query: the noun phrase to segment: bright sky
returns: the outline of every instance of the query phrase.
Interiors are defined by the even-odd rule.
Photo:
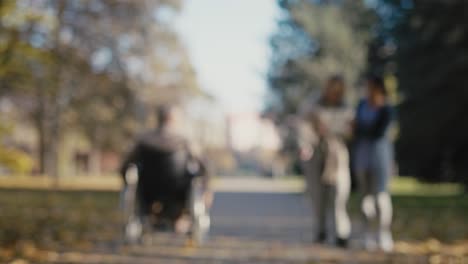
[[[265,77],[268,67],[270,49],[268,41],[270,35],[275,29],[275,20],[278,16],[278,9],[274,0],[185,0],[184,10],[179,17],[177,26],[188,49],[190,56],[198,75],[199,82],[202,88],[214,96],[226,112],[235,112],[258,111],[262,108],[267,87]]]

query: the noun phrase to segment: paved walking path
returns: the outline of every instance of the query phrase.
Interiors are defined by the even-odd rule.
[[[210,240],[202,247],[189,246],[185,238],[176,236],[172,234],[155,234],[153,244],[126,248],[117,246],[114,250],[96,249],[90,252],[68,252],[56,255],[51,254],[49,260],[54,263],[205,263],[360,263],[386,263],[388,256],[381,254],[370,254],[355,250],[342,250],[313,244],[311,240],[312,232],[310,228],[312,217],[304,197],[301,193],[302,185],[296,181],[273,181],[268,179],[254,178],[243,178],[237,179],[230,178],[221,180],[216,183],[217,192],[212,210],[212,230]]]

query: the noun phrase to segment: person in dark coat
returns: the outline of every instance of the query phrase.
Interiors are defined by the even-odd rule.
[[[179,116],[177,110],[174,106],[161,106],[157,112],[158,125],[156,129],[143,134],[137,139],[135,144],[131,149],[121,165],[121,173],[125,185],[127,185],[127,180],[126,173],[131,166],[135,165],[138,171],[138,180],[136,189],[138,204],[137,213],[144,216],[163,213],[164,216],[175,222],[183,215],[189,196],[192,179],[196,177],[201,177],[207,197],[209,194],[209,174],[204,162],[198,157],[192,151],[188,141],[180,132],[178,128],[178,121]]]

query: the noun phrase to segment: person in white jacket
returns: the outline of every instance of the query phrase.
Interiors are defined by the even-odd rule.
[[[312,203],[314,218],[315,241],[323,243],[327,242],[343,247],[347,247],[351,230],[351,226],[346,207],[349,196],[351,183],[350,177],[349,154],[345,141],[351,132],[351,124],[353,116],[352,109],[347,106],[344,101],[345,84],[341,76],[332,76],[327,82],[320,98],[311,102],[307,102],[307,106],[303,110],[303,125],[300,138],[301,158],[303,162],[307,187]]]

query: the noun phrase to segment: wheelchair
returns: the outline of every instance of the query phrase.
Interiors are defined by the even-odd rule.
[[[126,185],[121,194],[121,205],[124,221],[124,241],[129,244],[143,243],[145,236],[149,235],[150,241],[155,232],[175,232],[176,221],[182,216],[188,217],[189,229],[186,234],[191,241],[198,245],[202,245],[206,241],[210,226],[210,217],[204,198],[205,191],[201,177],[192,177],[184,180],[185,183],[175,187],[172,181],[168,181],[163,176],[156,181],[152,181],[144,178],[136,164],[132,164],[125,173]],[[161,175],[169,173],[167,171]]]

